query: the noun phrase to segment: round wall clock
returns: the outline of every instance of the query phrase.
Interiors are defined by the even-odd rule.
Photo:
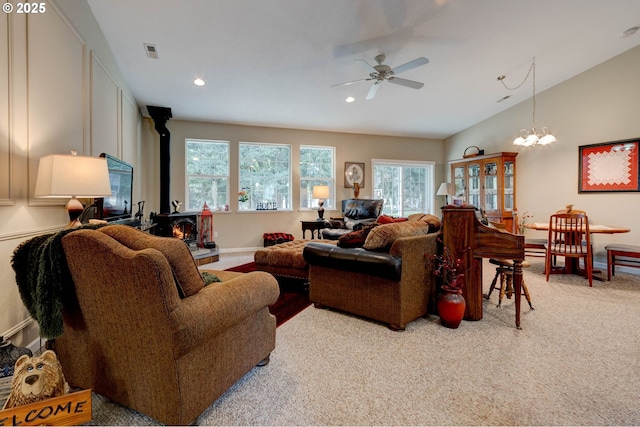
[[[361,188],[364,187],[364,163],[353,163],[345,162],[345,188],[352,188],[356,182]]]

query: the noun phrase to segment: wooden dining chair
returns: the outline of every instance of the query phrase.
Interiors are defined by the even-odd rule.
[[[548,282],[550,274],[567,274],[579,269],[579,260],[584,258],[584,272],[589,282],[589,286],[592,286],[593,274],[592,269],[593,261],[588,218],[585,214],[579,213],[559,213],[550,216],[548,238],[546,248],[545,265],[546,279]],[[552,266],[552,262],[557,256],[561,256],[565,258],[565,266],[562,268]]]

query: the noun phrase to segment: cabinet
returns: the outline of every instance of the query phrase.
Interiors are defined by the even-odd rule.
[[[455,196],[463,198],[463,204],[472,205],[482,210],[490,221],[502,223],[508,231],[516,232],[517,221],[514,217],[516,210],[516,157],[518,153],[512,152],[497,153],[450,161],[451,175],[455,190]]]

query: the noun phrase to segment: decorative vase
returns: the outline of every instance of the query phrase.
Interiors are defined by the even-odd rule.
[[[437,305],[438,313],[441,319],[441,324],[448,328],[454,329],[458,328],[464,316],[466,305],[463,295],[457,290],[448,288],[447,286],[443,286],[441,295],[440,293],[437,300]]]

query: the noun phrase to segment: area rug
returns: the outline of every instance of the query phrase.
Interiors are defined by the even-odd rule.
[[[280,288],[280,294],[278,299],[274,304],[269,307],[270,312],[276,317],[277,326],[281,325],[306,308],[311,304],[308,297],[308,290],[302,281],[290,279],[277,278]],[[246,273],[256,271],[256,266],[255,262],[252,262],[226,269],[232,271]]]

